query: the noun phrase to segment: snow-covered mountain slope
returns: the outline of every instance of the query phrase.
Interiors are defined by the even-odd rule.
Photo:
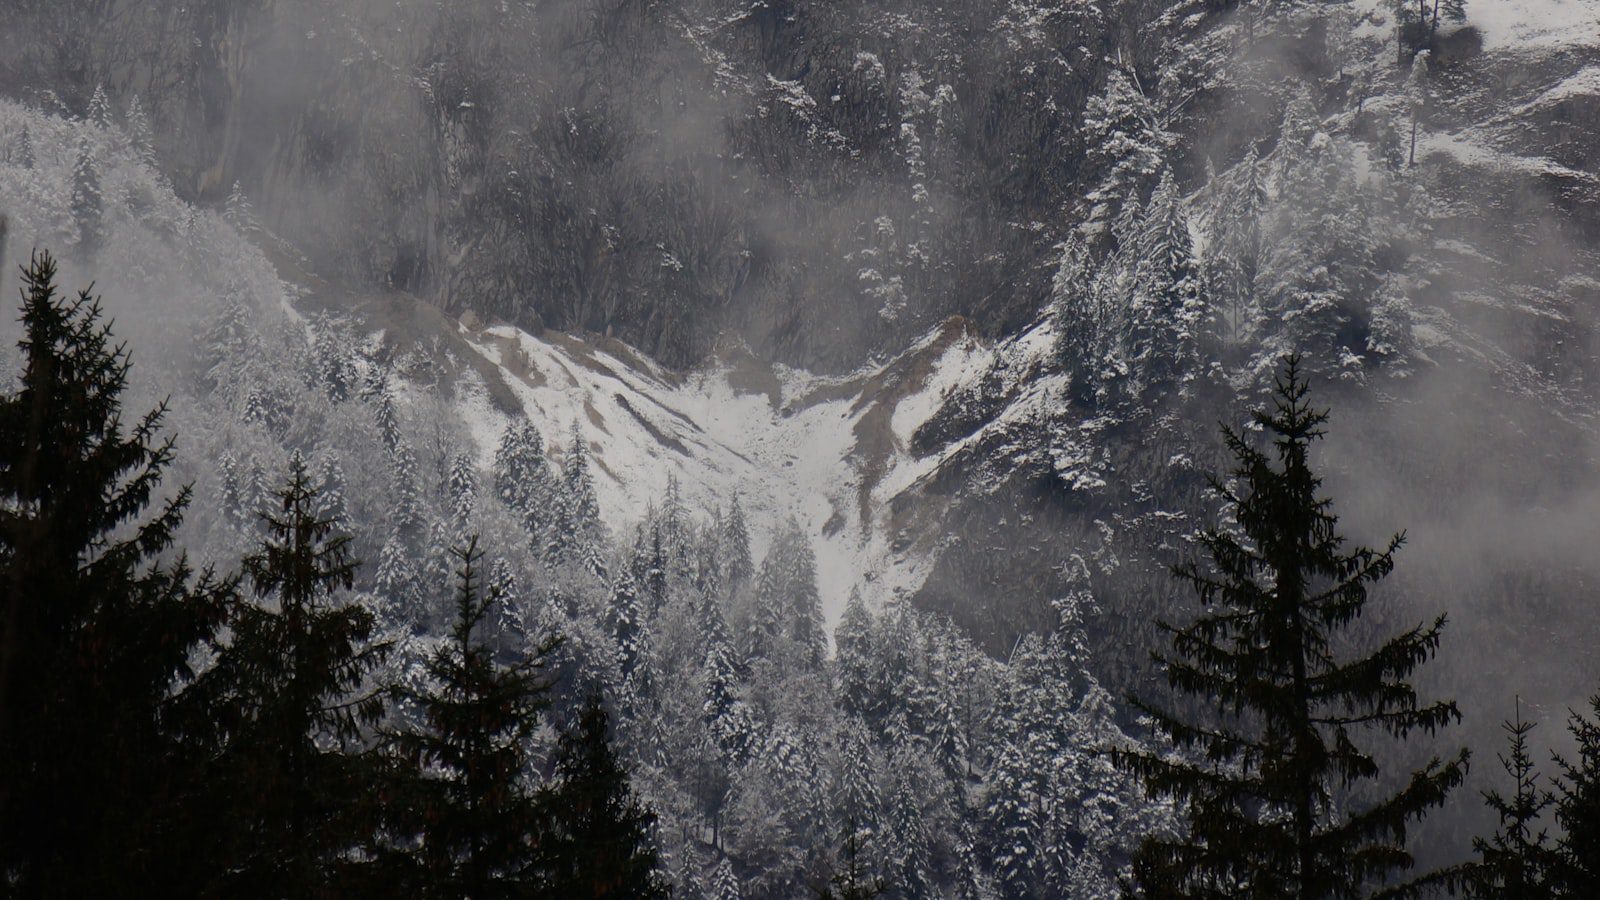
[[[921,480],[937,469],[941,454],[916,458],[909,450],[914,432],[930,418],[952,387],[977,377],[992,361],[996,350],[979,339],[965,321],[953,318],[896,358],[843,377],[817,377],[803,371],[764,364],[739,347],[726,347],[708,362],[685,374],[666,370],[620,342],[551,332],[535,336],[504,324],[480,329],[459,325],[466,344],[490,366],[472,365],[456,390],[485,466],[511,415],[525,415],[545,431],[553,454],[559,455],[576,431],[592,452],[602,513],[614,527],[635,519],[648,504],[661,500],[673,479],[693,509],[726,507],[736,493],[754,521],[778,523],[791,516],[812,539],[818,559],[819,586],[830,623],[836,619],[852,589],[878,600],[915,593],[928,573],[931,536],[919,534],[918,521],[933,527],[933,518],[908,506]],[[770,535],[756,534],[754,551],[760,556]]]

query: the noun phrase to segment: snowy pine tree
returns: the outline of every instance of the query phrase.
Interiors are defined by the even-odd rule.
[[[719,861],[714,869],[712,874],[710,890],[707,896],[707,900],[743,900],[743,895],[737,875],[730,860],[724,856]]]
[[[1249,339],[1256,331],[1259,312],[1257,293],[1262,270],[1265,264],[1266,241],[1263,232],[1263,223],[1269,199],[1263,166],[1253,145],[1234,171],[1234,181],[1217,213],[1214,239],[1216,246],[1211,255],[1219,275],[1214,286],[1218,294],[1229,342],[1236,346]]]
[[[856,857],[856,864],[861,874],[869,877],[876,872],[885,823],[882,801],[876,783],[880,768],[874,761],[874,750],[866,725],[859,719],[853,718],[847,721],[840,734],[839,755],[834,774],[833,798],[835,818],[850,844]]]
[[[1210,313],[1202,290],[1186,213],[1171,170],[1165,169],[1148,205],[1136,248],[1139,260],[1138,281],[1129,315],[1129,358],[1135,368],[1134,392],[1141,396],[1158,396],[1188,384],[1199,372],[1204,344],[1211,331]]]
[[[1101,210],[1122,199],[1139,193],[1160,173],[1175,138],[1166,128],[1156,107],[1146,95],[1132,74],[1118,67],[1109,71],[1102,91],[1090,98],[1084,109],[1083,139],[1090,150],[1090,159],[1104,172],[1100,185],[1088,197]]]
[[[223,514],[224,520],[235,527],[241,527],[254,520],[254,507],[251,501],[246,498],[247,490],[239,471],[237,456],[225,450],[219,458],[218,468],[220,479],[220,489],[219,504]]]
[[[329,453],[323,457],[313,480],[318,486],[318,515],[330,521],[338,533],[349,534],[352,530],[346,495],[346,480],[338,454]]]
[[[384,543],[379,554],[374,579],[374,590],[388,601],[409,622],[420,623],[423,610],[423,594],[421,582],[405,540],[397,530]]]
[[[327,315],[318,317],[312,324],[312,359],[316,381],[329,399],[337,403],[345,400],[352,396],[356,388],[357,375],[350,347],[350,338],[342,326]]]
[[[10,160],[23,169],[32,169],[36,161],[30,127],[24,126],[18,134],[14,144],[10,149]]]
[[[77,160],[73,170],[69,208],[74,228],[74,245],[85,258],[93,258],[105,240],[105,228],[103,218],[103,202],[98,171],[88,139],[82,139],[79,144]]]
[[[103,84],[97,84],[91,96],[87,109],[87,117],[89,121],[103,129],[108,129],[112,126],[113,120],[112,105]]]
[[[232,393],[238,390],[239,375],[250,365],[257,346],[257,334],[246,285],[238,279],[230,279],[197,344],[196,360],[200,384],[207,390],[223,390]]]
[[[401,441],[400,418],[393,389],[386,369],[379,374],[379,383],[374,394],[374,413],[377,426],[386,447],[392,452],[398,451]]]
[[[866,718],[874,718],[881,714],[881,681],[877,676],[873,644],[874,622],[858,588],[853,588],[834,634],[837,652],[835,662],[841,709],[848,715]]]
[[[816,582],[815,561],[809,540],[796,522],[791,519],[777,536],[763,561],[756,583],[750,641],[751,656],[765,656],[775,651],[781,641],[793,647],[808,665],[820,665],[826,654],[827,640]]]
[[[240,182],[236,180],[233,184],[223,210],[225,220],[242,234],[251,235],[258,230],[259,226],[254,209]]]
[[[894,776],[894,787],[886,809],[886,879],[896,897],[919,898],[930,896],[934,889],[930,841],[922,804],[923,791],[912,779],[918,768],[906,760],[903,753],[891,766]]]
[[[1419,131],[1431,101],[1429,78],[1431,51],[1424,49],[1414,55],[1404,89],[1408,116],[1407,124],[1409,131],[1407,154],[1407,167],[1416,166],[1416,154]]]
[[[393,521],[396,531],[409,547],[419,547],[426,528],[425,514],[419,490],[416,459],[409,446],[400,445],[392,457],[391,481],[395,497],[397,498]]]
[[[469,454],[457,453],[452,458],[449,471],[447,489],[450,502],[450,513],[452,525],[459,532],[464,532],[472,518],[475,509],[477,488],[477,472]]]
[[[747,585],[754,574],[755,568],[751,553],[748,526],[739,495],[734,492],[728,513],[724,520],[719,542],[719,550],[725,566],[724,580],[731,597],[735,595]]]
[[[601,519],[598,499],[590,466],[588,444],[575,422],[567,455],[563,460],[562,477],[565,519],[578,556],[585,564],[592,567],[598,557],[598,550],[605,545],[606,533]]]
[[[624,685],[635,684],[638,676],[642,676],[641,665],[645,654],[646,632],[646,615],[641,603],[637,584],[629,571],[623,568],[612,585],[607,617],[607,624],[616,646],[620,677]]]
[[[139,97],[135,95],[130,99],[125,119],[125,127],[133,151],[137,158],[147,166],[155,167],[156,161],[154,138],[150,122]]]

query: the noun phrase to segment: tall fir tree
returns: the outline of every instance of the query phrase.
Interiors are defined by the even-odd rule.
[[[755,571],[750,548],[750,539],[747,521],[739,495],[734,493],[727,516],[723,520],[719,544],[721,554],[724,561],[724,582],[730,596],[737,595],[749,582]]]
[[[1568,728],[1577,745],[1575,759],[1555,758],[1559,773],[1556,783],[1554,817],[1563,832],[1557,844],[1551,879],[1562,898],[1592,897],[1600,881],[1600,694],[1590,700],[1591,718],[1573,711],[1569,719]]]
[[[112,124],[112,105],[103,83],[97,84],[92,94],[87,109],[87,120],[101,128],[110,128]]]
[[[230,799],[215,826],[228,866],[215,890],[234,897],[338,896],[355,866],[350,854],[369,840],[376,811],[372,801],[377,762],[360,748],[384,710],[383,695],[369,682],[387,647],[372,642],[373,613],[341,596],[352,587],[357,564],[349,557],[349,537],[335,532],[332,521],[318,514],[319,496],[301,457],[292,455],[287,483],[276,493],[274,509],[265,515],[266,537],[244,565],[256,598],[236,605],[229,623],[232,639],[200,682],[212,695],[226,745],[220,752],[222,795]]]
[[[1255,332],[1257,287],[1265,260],[1266,243],[1262,226],[1269,197],[1263,170],[1256,148],[1252,146],[1235,170],[1235,179],[1218,214],[1216,247],[1210,255],[1218,267],[1216,288],[1225,321],[1228,344],[1239,345]]]
[[[473,514],[476,502],[477,486],[477,473],[469,453],[456,453],[452,459],[448,476],[448,488],[450,503],[450,514],[453,527],[459,532],[463,532],[468,526]]]
[[[1377,729],[1401,739],[1415,732],[1431,735],[1460,717],[1453,702],[1422,703],[1409,677],[1439,646],[1446,619],[1407,629],[1360,658],[1340,659],[1341,634],[1367,609],[1369,588],[1391,573],[1400,535],[1383,550],[1346,549],[1308,457],[1328,415],[1311,407],[1297,357],[1290,357],[1277,383],[1271,411],[1256,411],[1253,422],[1273,441],[1271,457],[1229,428],[1223,432],[1237,463],[1233,483],[1212,480],[1240,534],[1215,527],[1199,536],[1210,564],[1189,563],[1174,569],[1207,610],[1187,626],[1160,625],[1172,642],[1172,653],[1157,656],[1172,690],[1217,705],[1214,719],[1189,719],[1147,702],[1136,703],[1187,757],[1135,750],[1114,753],[1118,764],[1141,778],[1151,793],[1186,802],[1183,835],[1147,838],[1136,854],[1133,872],[1142,896],[1355,898],[1414,864],[1405,844],[1411,827],[1463,780],[1467,751],[1443,762],[1436,756],[1397,792],[1357,808],[1347,789],[1381,774],[1376,758],[1355,742],[1361,733]]]
[[[170,549],[190,494],[188,487],[161,499],[161,479],[172,458],[172,441],[157,441],[165,407],[155,408],[126,429],[122,415],[130,361],[112,339],[97,298],[85,291],[70,300],[57,294],[55,261],[37,253],[23,272],[23,369],[12,390],[0,397],[0,882],[9,896],[114,896],[133,885],[164,883],[191,888],[182,872],[194,861],[171,840],[184,815],[177,805],[194,786],[193,758],[181,741],[190,694],[173,695],[192,678],[191,661],[203,642],[213,640],[225,614],[229,584],[194,584],[183,562],[163,567],[155,562]]]
[[[623,685],[633,684],[638,676],[643,674],[640,670],[644,660],[646,636],[646,615],[640,600],[638,586],[630,572],[623,568],[612,586],[606,623],[616,644],[619,672]]]
[[[564,522],[568,531],[567,538],[573,547],[572,555],[597,578],[605,579],[606,573],[600,554],[607,539],[590,464],[588,444],[575,420],[573,425],[570,445],[562,468]]]
[[[139,97],[135,95],[130,99],[125,119],[125,125],[131,148],[138,159],[145,164],[152,167],[156,166],[156,157],[154,139],[151,124]]]
[[[610,718],[599,692],[588,697],[573,728],[562,736],[556,760],[557,780],[550,796],[552,827],[543,844],[549,873],[548,896],[594,898],[598,900],[647,900],[671,895],[658,870],[656,852],[651,838],[656,818],[633,793],[626,770],[620,764],[611,745]]]
[[[227,391],[228,399],[237,399],[239,377],[250,364],[256,344],[256,329],[251,321],[250,297],[247,285],[239,279],[229,279],[195,348],[195,376],[205,391]]]
[[[374,414],[376,423],[385,446],[392,454],[399,451],[402,439],[400,418],[392,384],[387,370],[380,370],[377,383],[373,390]]]
[[[535,894],[543,880],[536,849],[541,832],[541,797],[526,781],[527,754],[548,696],[543,663],[557,643],[551,638],[534,645],[524,659],[512,665],[499,665],[487,633],[493,609],[509,599],[480,588],[481,553],[473,536],[465,546],[451,549],[457,563],[456,616],[449,637],[426,663],[432,686],[407,697],[423,714],[420,727],[391,734],[387,742],[419,774],[412,805],[422,832],[413,875],[422,896],[445,898],[521,897]]]
[[[316,383],[331,401],[337,403],[348,399],[355,391],[358,376],[353,359],[350,334],[341,322],[325,314],[316,317],[312,325],[311,364],[313,368],[312,375]]]
[[[79,145],[77,159],[73,170],[69,209],[75,232],[74,240],[77,251],[86,259],[92,259],[97,253],[105,239],[102,191],[98,172],[89,142],[85,138]]]
[[[11,152],[11,160],[20,167],[26,169],[32,169],[36,162],[30,128],[24,126],[19,133]]]
[[[1103,180],[1089,198],[1101,208],[1142,192],[1159,173],[1174,142],[1174,135],[1166,129],[1160,112],[1143,91],[1134,73],[1116,68],[1109,70],[1103,90],[1089,98],[1084,108],[1084,135],[1090,161],[1100,169]],[[1103,222],[1105,213],[1101,212],[1095,217]]]
[[[409,548],[420,549],[427,526],[426,517],[419,489],[418,472],[416,456],[408,444],[400,444],[392,456],[392,480],[396,503],[393,522],[396,529]]]
[[[877,786],[876,779],[881,767],[874,763],[874,751],[867,727],[859,718],[851,718],[840,732],[839,755],[834,774],[833,799],[835,819],[842,824],[855,856],[854,865],[861,874],[869,874],[877,869],[875,862],[884,830],[883,804]]]
[[[236,180],[233,184],[229,195],[224,204],[224,218],[242,234],[249,235],[259,230],[259,224],[253,207],[240,182]]]
[[[922,803],[923,789],[912,780],[916,767],[907,763],[908,754],[903,752],[891,765],[894,776],[894,787],[887,804],[886,815],[886,867],[897,896],[908,898],[932,897],[935,887],[933,879],[930,840]]]
[[[532,422],[522,421],[509,425],[496,450],[493,466],[494,490],[506,506],[518,514],[530,534],[539,537],[549,523],[549,505],[553,498],[553,481],[545,458],[543,438]]]
[[[701,598],[699,610],[698,638],[702,654],[701,668],[702,708],[707,724],[711,726],[714,733],[721,733],[719,726],[735,705],[741,664],[737,658],[721,606],[711,595]]]
[[[1150,201],[1136,246],[1139,261],[1138,284],[1129,313],[1129,360],[1134,364],[1136,393],[1152,395],[1183,387],[1197,375],[1204,341],[1210,334],[1210,317],[1197,268],[1187,216],[1172,170],[1164,169]]]
[[[834,634],[836,648],[835,665],[841,710],[849,715],[870,719],[882,713],[880,698],[882,686],[876,672],[876,660],[873,650],[874,622],[858,587],[852,589]]]
[[[413,628],[419,628],[426,617],[425,596],[420,576],[412,559],[403,535],[396,529],[381,547],[373,584],[374,588],[396,613],[397,618],[410,623]]]
[[[1407,168],[1415,167],[1418,140],[1422,122],[1427,113],[1431,98],[1429,72],[1432,52],[1426,49],[1416,53],[1412,60],[1410,69],[1404,88],[1409,132],[1407,152]]]
[[[1105,318],[1099,304],[1088,247],[1080,240],[1075,238],[1063,244],[1051,288],[1051,307],[1057,331],[1057,355],[1067,375],[1072,396],[1081,402],[1092,402],[1105,341]]]
[[[318,515],[328,520],[336,533],[351,534],[352,527],[346,495],[346,479],[338,454],[330,452],[321,459],[314,481],[317,485],[318,506],[317,511]]]
[[[1485,802],[1498,818],[1498,829],[1488,838],[1475,838],[1472,845],[1482,860],[1469,885],[1468,896],[1509,900],[1544,900],[1555,896],[1548,874],[1552,860],[1552,851],[1546,831],[1537,825],[1544,810],[1556,802],[1552,793],[1539,787],[1539,775],[1528,750],[1527,737],[1536,725],[1523,719],[1518,698],[1515,718],[1501,724],[1507,736],[1508,753],[1499,756],[1502,768],[1512,781],[1512,794],[1508,797],[1495,790],[1484,791]]]
[[[803,664],[820,666],[827,652],[827,639],[816,581],[815,559],[809,540],[796,521],[790,520],[778,534],[763,561],[757,577],[749,643],[751,656],[769,656],[785,645],[794,648]]]

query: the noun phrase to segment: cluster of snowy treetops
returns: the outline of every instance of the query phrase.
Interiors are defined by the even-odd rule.
[[[1364,896],[1413,866],[1407,830],[1461,783],[1467,751],[1434,758],[1383,796],[1349,791],[1379,776],[1373,740],[1431,739],[1460,716],[1452,701],[1423,701],[1410,674],[1441,648],[1443,615],[1354,654],[1341,638],[1392,569],[1400,538],[1383,550],[1347,549],[1309,462],[1328,415],[1313,408],[1298,357],[1290,357],[1269,408],[1255,415],[1270,443],[1224,431],[1237,467],[1215,482],[1231,515],[1200,536],[1201,560],[1176,569],[1201,611],[1187,625],[1162,625],[1171,649],[1158,657],[1173,697],[1126,710],[1097,683],[1081,639],[1086,617],[1095,613],[1087,592],[1058,603],[1059,627],[1023,641],[1004,664],[981,654],[949,625],[901,604],[875,613],[853,596],[836,631],[831,657],[823,630],[809,542],[792,524],[782,529],[759,566],[738,499],[708,517],[693,517],[674,488],[633,529],[632,540],[612,543],[596,514],[585,449],[570,447],[558,472],[525,421],[508,428],[484,479],[453,454],[446,468],[427,480],[398,427],[383,382],[353,391],[343,375],[361,371],[357,358],[303,349],[289,397],[223,400],[235,375],[197,367],[220,402],[233,403],[242,422],[283,441],[295,416],[259,413],[305,397],[348,406],[390,465],[393,532],[382,539],[378,566],[352,555],[363,523],[351,517],[336,465],[291,447],[283,473],[252,492],[224,460],[221,527],[246,549],[237,573],[195,571],[176,544],[192,489],[162,490],[174,446],[160,439],[164,408],[124,419],[129,357],[114,343],[96,297],[62,295],[54,259],[37,254],[24,271],[22,366],[13,389],[0,399],[0,865],[18,897],[117,892],[130,884],[160,885],[167,895],[723,897]],[[1542,784],[1526,747],[1529,722],[1508,722],[1511,794],[1490,793],[1502,827],[1475,843],[1480,859],[1405,884],[1463,888],[1479,895],[1581,897],[1596,883],[1600,831],[1600,723],[1574,714],[1580,756],[1562,761],[1553,790]],[[487,560],[476,529],[494,523],[505,552]],[[1560,836],[1551,840],[1539,819],[1549,806]]]
[[[1426,183],[1414,174],[1416,133],[1428,102],[1427,50],[1399,71],[1377,71],[1359,43],[1318,47],[1330,68],[1359,73],[1363,81],[1336,93],[1308,79],[1288,78],[1270,85],[1245,61],[1227,73],[1237,90],[1274,96],[1283,115],[1277,126],[1248,140],[1227,167],[1182,188],[1174,171],[1188,164],[1175,126],[1190,87],[1165,81],[1147,92],[1132,69],[1109,72],[1103,91],[1087,101],[1083,129],[1103,178],[1088,195],[1089,215],[1063,245],[1050,294],[1073,399],[1095,409],[1145,406],[1179,394],[1192,396],[1209,385],[1238,390],[1264,389],[1285,353],[1300,352],[1319,375],[1359,381],[1375,371],[1404,375],[1416,353],[1414,296],[1425,291],[1431,215],[1439,208]],[[1293,41],[1319,23],[1331,29],[1343,26],[1338,7],[1317,13],[1292,6],[1240,13],[1251,26]],[[1365,103],[1398,76],[1406,103]]]
[[[1079,642],[1066,637],[1026,641],[1007,666],[985,656],[949,625],[903,605],[870,613],[860,597],[851,602],[830,660],[810,544],[793,522],[748,523],[735,496],[720,510],[688,510],[674,488],[637,522],[617,533],[600,521],[587,448],[561,423],[512,422],[494,447],[475,448],[446,394],[460,363],[446,352],[385,347],[339,316],[288,313],[270,270],[238,235],[259,235],[248,200],[236,192],[219,217],[183,205],[140,163],[131,123],[65,120],[11,107],[2,145],[15,150],[0,169],[8,192],[23,197],[13,231],[61,243],[67,268],[93,266],[105,283],[138,295],[149,308],[121,321],[138,346],[193,345],[192,353],[157,353],[140,367],[173,403],[166,423],[183,439],[168,480],[192,482],[198,501],[171,523],[173,545],[227,572],[262,554],[291,485],[354,567],[328,584],[328,603],[369,614],[371,653],[339,689],[387,701],[339,734],[366,749],[382,748],[386,729],[426,727],[425,697],[441,689],[436,658],[457,643],[464,548],[477,536],[479,593],[493,602],[472,633],[510,666],[558,635],[561,643],[543,652],[542,724],[527,737],[523,763],[530,784],[552,783],[560,742],[599,687],[635,792],[656,816],[647,836],[662,876],[683,895],[792,896],[847,870],[933,893],[963,883],[1026,897],[1069,882],[1109,895],[1142,823],[1166,820],[1165,805],[1144,803],[1131,779],[1115,774],[1097,748],[1132,724],[1089,673]],[[201,314],[160,305],[197,285],[216,297]],[[192,341],[152,328],[146,312],[185,324]],[[219,664],[216,648],[202,648],[184,665],[206,672]],[[1103,797],[1082,799],[1074,787],[1099,779],[1115,788]],[[1073,675],[1037,697],[1027,685],[1045,683],[1049,672]],[[768,532],[767,553],[752,559],[751,529]],[[130,396],[156,398],[139,378]],[[1009,724],[1023,715],[1048,733]],[[204,273],[182,281],[165,269]]]

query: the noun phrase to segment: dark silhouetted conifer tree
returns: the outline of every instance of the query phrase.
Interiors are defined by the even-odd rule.
[[[47,254],[37,254],[25,269],[22,312],[24,368],[14,390],[0,397],[0,895],[40,897],[115,896],[141,884],[184,884],[191,861],[177,840],[194,761],[178,737],[181,701],[173,692],[189,683],[191,654],[220,627],[230,585],[203,578],[196,584],[182,561],[164,568],[153,562],[170,548],[190,493],[187,487],[159,500],[160,480],[172,457],[172,441],[157,442],[164,406],[126,425],[121,414],[130,362],[121,347],[113,345],[97,299],[85,291],[70,300],[57,295],[55,261]]]
[[[541,810],[537,795],[525,781],[526,752],[547,699],[543,660],[557,642],[548,638],[519,663],[508,666],[497,663],[485,624],[494,606],[509,599],[480,590],[480,553],[475,536],[464,547],[451,549],[457,563],[456,618],[448,639],[426,664],[435,687],[408,696],[423,715],[421,727],[391,735],[389,743],[419,773],[414,796],[421,836],[416,872],[424,897],[481,898],[530,896],[540,882],[536,852]]]
[[[1551,879],[1563,898],[1593,897],[1600,888],[1600,694],[1590,700],[1593,719],[1574,712],[1569,720],[1569,730],[1577,742],[1577,755],[1573,762],[1558,756],[1556,761],[1560,774],[1556,782],[1555,818],[1563,833],[1558,845]]]
[[[645,900],[670,896],[657,868],[657,856],[650,834],[655,818],[632,793],[627,773],[618,761],[610,743],[610,720],[598,691],[589,696],[573,729],[562,737],[557,758],[558,781],[550,793],[551,830],[545,842],[550,896],[594,898],[601,900]]]
[[[1311,408],[1297,358],[1291,356],[1276,386],[1272,409],[1253,416],[1273,445],[1263,453],[1230,428],[1223,431],[1238,465],[1231,481],[1212,480],[1237,528],[1212,528],[1199,537],[1210,563],[1178,566],[1175,574],[1193,589],[1205,611],[1188,626],[1160,625],[1172,642],[1172,652],[1157,657],[1174,691],[1218,708],[1216,717],[1197,720],[1136,700],[1181,753],[1116,752],[1117,763],[1141,778],[1150,793],[1186,802],[1184,833],[1176,837],[1150,836],[1136,852],[1133,869],[1139,894],[1155,897],[1356,898],[1414,864],[1406,846],[1409,828],[1463,780],[1467,751],[1445,762],[1435,757],[1394,794],[1354,807],[1346,789],[1380,775],[1377,760],[1356,741],[1373,729],[1402,738],[1418,730],[1429,735],[1460,717],[1453,702],[1421,703],[1410,681],[1411,672],[1437,652],[1445,617],[1394,636],[1366,655],[1341,659],[1342,633],[1367,607],[1369,587],[1391,573],[1400,535],[1383,550],[1345,549],[1329,499],[1319,496],[1320,481],[1309,465],[1310,445],[1321,436],[1327,413]]]
[[[1494,791],[1484,791],[1485,802],[1498,815],[1499,827],[1489,839],[1474,838],[1474,848],[1481,858],[1481,864],[1470,885],[1469,894],[1474,897],[1510,900],[1542,900],[1555,896],[1547,878],[1552,852],[1546,831],[1537,827],[1542,812],[1556,801],[1552,794],[1539,788],[1539,776],[1527,748],[1527,737],[1536,725],[1521,718],[1519,699],[1514,720],[1501,724],[1507,735],[1509,755],[1499,755],[1501,765],[1512,780],[1513,790],[1509,797]]]
[[[233,638],[203,682],[213,694],[226,745],[219,753],[220,778],[229,801],[217,824],[228,868],[216,890],[233,897],[314,897],[339,895],[355,872],[352,851],[367,843],[374,828],[378,760],[360,748],[384,710],[382,693],[368,683],[386,648],[372,642],[373,614],[340,596],[351,588],[357,564],[349,557],[349,537],[335,532],[332,520],[318,513],[321,498],[299,455],[291,459],[288,483],[276,493],[275,508],[265,516],[266,536],[258,551],[245,560],[245,570],[257,596],[254,602],[239,603],[230,622]]]

